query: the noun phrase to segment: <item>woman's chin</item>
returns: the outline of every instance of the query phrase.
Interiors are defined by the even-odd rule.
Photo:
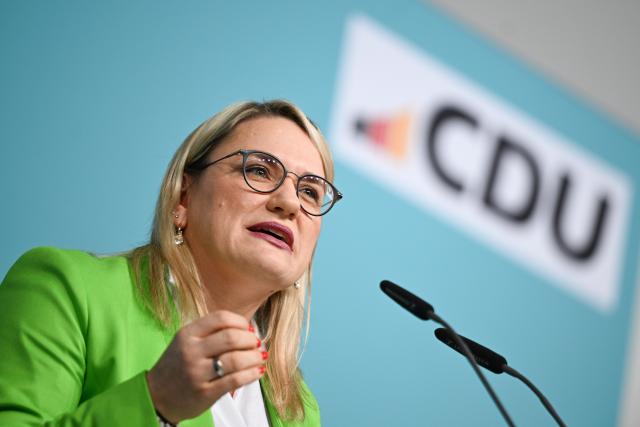
[[[303,270],[298,264],[296,257],[291,254],[280,249],[268,250],[271,248],[262,248],[256,247],[253,251],[246,253],[244,258],[243,266],[240,271],[245,271],[250,270],[255,274],[271,281],[293,284],[302,274]]]

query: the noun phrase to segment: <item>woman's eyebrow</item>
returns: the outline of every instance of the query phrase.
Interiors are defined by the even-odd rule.
[[[301,176],[308,175],[312,175],[321,177],[324,179],[326,179],[324,175],[324,170],[320,173],[308,170],[303,170],[299,173],[296,169],[298,168],[290,168],[288,167],[286,162],[282,161],[281,161],[285,167],[287,171],[293,172],[297,175]]]

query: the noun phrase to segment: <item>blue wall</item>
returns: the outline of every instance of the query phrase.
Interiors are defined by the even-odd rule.
[[[208,1],[166,2],[3,1],[0,5],[0,188],[2,192],[0,266],[2,275],[22,252],[36,245],[51,245],[102,252],[120,251],[146,242],[161,176],[174,150],[195,125],[233,100],[284,97],[296,102],[328,133],[346,21],[352,12],[364,13],[494,93],[626,173],[636,190],[640,184],[640,147],[639,138],[422,1],[253,2],[246,4]],[[461,331],[498,351],[542,389],[570,425],[593,426],[614,425],[622,381],[637,266],[640,207],[636,196],[632,205],[619,302],[613,312],[602,314],[575,300],[485,246],[369,180],[338,160],[336,184],[347,196],[325,221],[315,268],[312,332],[302,367],[321,405],[324,423],[329,426],[501,425],[501,418],[465,361],[432,338],[433,324],[422,324],[388,301],[376,288],[381,279],[390,278],[422,295]],[[535,397],[521,384],[505,375],[489,378],[518,425],[553,425]]]

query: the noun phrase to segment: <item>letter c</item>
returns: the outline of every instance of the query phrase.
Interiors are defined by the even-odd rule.
[[[451,188],[458,192],[463,191],[463,184],[446,171],[438,155],[437,144],[439,140],[438,135],[443,125],[451,121],[460,121],[474,129],[478,127],[477,121],[465,112],[453,106],[446,106],[438,110],[434,116],[431,125],[428,130],[427,137],[428,160],[437,176],[446,184]]]

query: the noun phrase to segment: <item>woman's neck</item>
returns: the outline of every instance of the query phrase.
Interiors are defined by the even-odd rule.
[[[204,284],[207,308],[209,312],[221,310],[226,310],[240,315],[249,320],[253,318],[255,313],[271,294],[260,294],[251,290],[247,291],[248,284],[243,284],[235,282],[222,284],[219,282],[210,282]]]

